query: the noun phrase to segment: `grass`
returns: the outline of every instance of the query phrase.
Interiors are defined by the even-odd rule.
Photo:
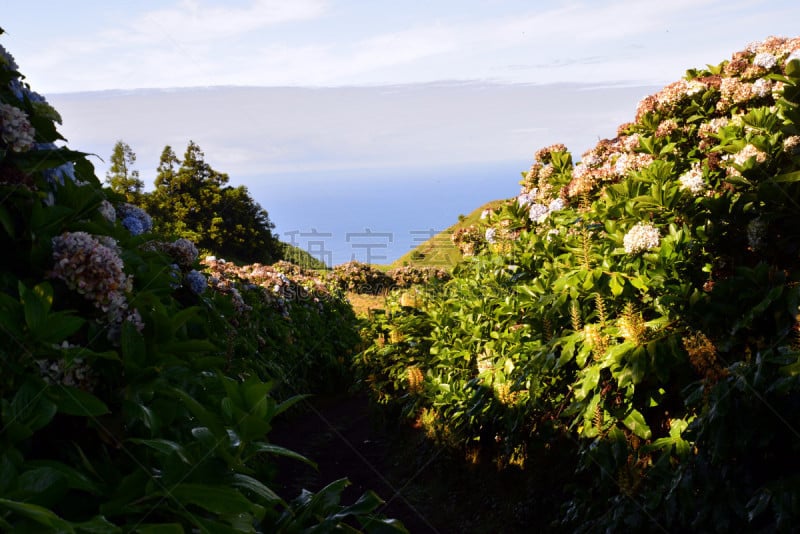
[[[380,309],[384,309],[386,305],[385,295],[378,295],[360,294],[353,292],[347,292],[347,298],[351,305],[357,317],[368,317],[371,310]]]

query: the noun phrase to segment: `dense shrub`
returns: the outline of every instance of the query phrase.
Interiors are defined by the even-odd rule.
[[[258,371],[260,375],[281,379],[277,393],[288,396],[301,392],[330,392],[346,390],[349,386],[347,372],[349,359],[359,339],[354,312],[339,289],[332,289],[315,273],[284,262],[271,266],[256,264],[241,266],[215,258],[206,258],[202,262],[209,277],[209,284],[214,290],[230,296],[234,305],[235,334],[230,349],[233,353],[247,355],[247,360],[233,359],[231,370],[238,372],[242,367]]]
[[[318,347],[326,370],[335,347],[347,345],[346,318],[337,299],[288,305],[288,325],[251,324],[244,307],[267,307],[246,291],[238,301],[231,290],[210,289],[196,262],[197,250],[189,240],[166,240],[150,232],[152,221],[140,208],[108,202],[116,197],[102,190],[86,155],[58,146],[57,112],[26,85],[11,55],[0,46],[0,243],[5,255],[0,270],[0,526],[3,531],[114,532],[297,532],[309,528],[330,531],[346,524],[371,530],[403,530],[399,525],[373,516],[381,501],[370,491],[351,507],[339,503],[346,480],[335,481],[315,494],[305,492],[290,502],[270,489],[276,454],[311,462],[267,440],[273,418],[304,397],[296,395],[278,403],[272,391],[276,384],[269,375],[276,367],[291,375],[284,363],[270,366],[272,355],[295,355],[280,342],[289,335],[316,335],[316,345],[303,347],[305,357],[312,360]],[[259,352],[251,351],[250,342],[258,334],[270,337],[270,343]]]
[[[430,291],[417,307],[394,305],[371,326],[376,343],[356,359],[356,371],[378,400],[415,419],[433,438],[473,455],[476,448],[503,464],[525,465],[531,456],[572,442],[578,469],[560,473],[566,490],[561,510],[553,510],[552,526],[567,531],[704,531],[792,531],[800,518],[798,465],[800,416],[800,322],[800,234],[797,219],[800,189],[800,39],[771,39],[751,45],[718,66],[695,71],[639,103],[634,122],[621,126],[614,139],[601,141],[575,164],[563,144],[543,148],[523,180],[521,194],[488,216],[485,230],[471,229],[468,238],[476,257],[457,268],[451,281]]]
[[[336,266],[328,275],[329,280],[337,287],[343,290],[364,294],[379,295],[390,290],[393,285],[392,279],[385,273],[369,264],[365,264],[357,261],[353,261]]]
[[[426,266],[415,266],[405,266],[389,270],[386,274],[392,279],[396,288],[407,288],[416,285],[442,282],[447,280],[451,277],[448,271],[436,267]]]

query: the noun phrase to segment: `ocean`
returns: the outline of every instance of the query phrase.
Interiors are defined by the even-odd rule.
[[[268,212],[280,240],[297,245],[330,266],[353,260],[376,264],[388,264],[456,222],[460,214],[466,215],[488,201],[515,196],[519,191],[520,173],[528,168],[529,163],[507,162],[397,169],[346,170],[330,171],[323,174],[293,173],[247,179],[250,193]]]

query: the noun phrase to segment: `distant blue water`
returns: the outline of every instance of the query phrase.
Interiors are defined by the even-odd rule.
[[[380,264],[390,263],[422,242],[456,222],[459,214],[467,214],[488,201],[517,195],[519,189],[520,173],[530,165],[522,162],[501,162],[426,168],[331,171],[320,173],[287,173],[244,179],[251,194],[267,211],[276,227],[274,231],[282,241],[294,243],[331,266],[352,260]]]

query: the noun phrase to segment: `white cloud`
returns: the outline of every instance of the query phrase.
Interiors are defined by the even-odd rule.
[[[146,12],[129,25],[133,38],[140,42],[147,42],[154,39],[158,41],[170,40],[180,43],[207,43],[211,40],[234,35],[238,35],[285,22],[317,18],[325,12],[326,2],[319,0],[255,0],[245,7],[218,6],[199,0],[181,0],[177,6],[169,8]]]
[[[20,63],[38,89],[44,92],[118,88],[226,85],[269,85],[316,86],[407,83],[460,79],[539,83],[563,81],[596,82],[635,80],[650,83],[666,83],[683,74],[685,69],[723,60],[751,40],[765,38],[769,33],[792,27],[790,14],[798,9],[782,2],[724,2],[720,0],[679,0],[663,3],[622,0],[557,2],[546,8],[525,7],[497,14],[474,2],[465,2],[459,13],[449,13],[442,8],[428,7],[424,18],[407,5],[391,4],[381,11],[354,6],[343,0],[241,0],[234,5],[211,0],[181,0],[168,7],[132,15],[128,20],[110,17],[116,24],[77,37],[52,36]]]

